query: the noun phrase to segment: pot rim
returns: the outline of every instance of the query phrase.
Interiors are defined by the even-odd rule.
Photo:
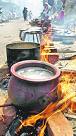
[[[25,80],[31,82],[37,82],[35,83],[40,82],[44,82],[56,79],[57,78],[60,76],[60,70],[54,66],[54,65],[47,62],[45,62],[37,60],[24,60],[26,61],[21,61],[16,63],[12,65],[11,70],[12,75],[20,79]],[[40,80],[36,79],[32,79],[18,75],[16,71],[17,68],[22,65],[26,64],[30,64],[31,63],[36,64],[34,63],[39,64],[44,64],[45,66],[49,66],[50,67],[54,70],[55,74],[55,75],[49,78],[43,79],[38,79]]]
[[[6,45],[6,49],[15,50],[25,50],[23,49],[27,50],[31,49],[29,50],[34,49],[41,47],[39,45],[39,43],[35,43],[22,41],[16,41],[18,42],[13,42]],[[14,48],[15,46],[15,44],[19,44],[20,47],[20,44],[27,45],[31,44],[33,46],[29,48]],[[32,47],[33,47],[33,48],[32,49]]]

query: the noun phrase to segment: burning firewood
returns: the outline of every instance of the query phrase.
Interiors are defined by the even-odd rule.
[[[19,133],[17,132],[21,131],[22,128],[28,126],[34,126],[38,120],[43,120],[43,122],[40,128],[38,136],[44,136],[47,122],[48,122],[48,118],[53,116],[58,113],[59,113],[65,109],[70,105],[70,101],[76,94],[76,93],[70,93],[70,94],[64,97],[63,99],[52,104],[49,104],[45,110],[40,113],[36,115],[31,116],[26,119],[22,121],[21,120],[21,125],[16,129],[16,133]],[[68,135],[71,136],[73,135]],[[58,136],[60,136],[59,134]]]
[[[75,71],[71,71],[67,70],[69,71],[62,71],[60,79],[60,82],[58,86],[58,92],[59,98],[63,97],[71,93],[76,92],[76,72]],[[71,111],[76,112],[76,97],[75,97],[71,99],[71,103],[69,107]]]
[[[47,125],[48,132],[49,136],[62,136],[60,135],[65,136],[73,136],[73,132],[72,127],[70,123],[60,111],[59,113],[57,113],[52,116],[48,118]]]

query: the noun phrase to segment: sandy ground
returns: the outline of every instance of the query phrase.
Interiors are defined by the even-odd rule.
[[[6,45],[9,43],[16,42],[14,41],[19,41],[20,40],[19,37],[19,33],[21,29],[26,29],[30,27],[30,26],[28,22],[24,22],[23,19],[18,19],[20,20],[13,20],[7,23],[0,23],[0,65],[5,64],[7,60],[6,53]]]

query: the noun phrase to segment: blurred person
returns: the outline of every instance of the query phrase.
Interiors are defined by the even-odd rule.
[[[24,7],[23,12],[24,21],[28,20],[27,19],[27,12],[28,12],[26,7]]]
[[[32,19],[32,12],[30,10],[28,14],[29,21],[33,20]]]
[[[50,6],[49,8],[48,3],[45,3],[44,5],[43,14],[43,18],[44,20],[48,20],[49,16]]]
[[[41,13],[42,19],[47,20],[51,18],[51,17],[55,12],[55,5],[53,0],[52,1],[50,5],[46,2],[45,1],[43,12]]]

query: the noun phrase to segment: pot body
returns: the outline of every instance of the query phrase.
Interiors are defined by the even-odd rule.
[[[57,88],[59,76],[59,74],[56,78],[48,80],[49,81],[35,81],[37,82],[27,80],[27,79],[25,80],[24,78],[24,80],[19,78],[14,75],[13,74],[9,82],[8,93],[8,94],[11,99],[13,103],[14,104],[19,107],[25,108],[26,111],[34,111],[39,112],[43,110],[50,102],[56,101],[58,97],[57,94]],[[38,65],[39,65],[42,63],[40,62]],[[45,67],[47,66],[46,64]],[[36,65],[35,63],[34,65]]]
[[[50,53],[50,55],[48,55],[48,62],[52,64],[55,64],[59,59],[59,54],[57,53]]]
[[[7,58],[7,63],[10,68],[14,63],[25,60],[36,60],[34,59],[39,60],[40,58],[40,49],[39,44],[35,43],[20,42],[16,42],[18,43],[13,43],[9,44],[6,46]]]
[[[12,76],[9,83],[9,88],[8,93],[14,104],[20,107],[25,107],[25,110],[34,110],[39,111],[45,108],[50,102],[58,100],[57,99],[57,89],[56,91],[58,82],[57,78],[55,81],[39,83],[32,83],[24,81],[18,79],[13,76]],[[56,87],[54,87],[54,82],[55,84]]]
[[[75,36],[63,36],[62,41],[63,44],[69,44],[67,45],[72,44],[73,44],[75,40]]]

